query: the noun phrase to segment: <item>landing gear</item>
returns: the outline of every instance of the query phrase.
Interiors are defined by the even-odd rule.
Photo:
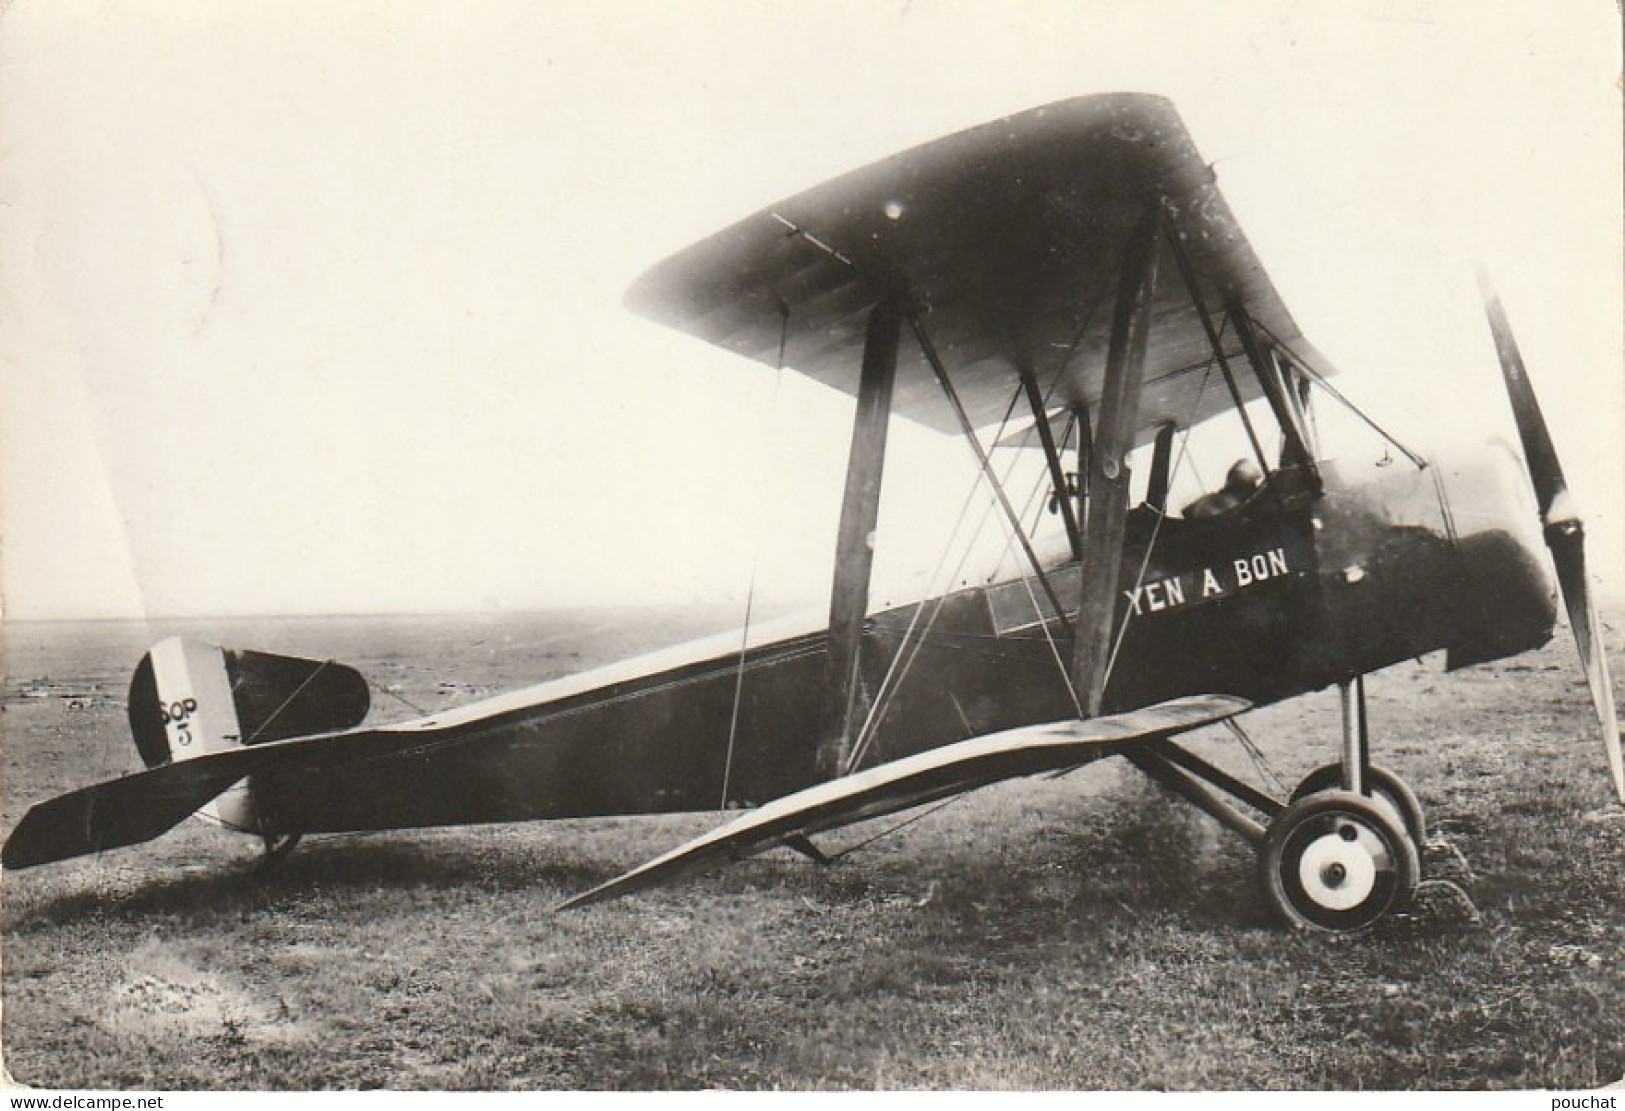
[[[1370,764],[1363,680],[1342,683],[1343,748],[1341,761],[1312,770],[1285,802],[1245,783],[1168,738],[1125,752],[1126,758],[1148,776],[1236,832],[1256,848],[1264,890],[1280,917],[1291,926],[1328,932],[1348,932],[1368,927],[1388,912],[1405,907],[1421,884],[1421,849],[1426,833],[1424,813],[1415,795],[1397,775]],[[1231,728],[1251,751],[1257,751],[1234,722]]]
[[[1316,792],[1292,803],[1272,821],[1260,850],[1260,863],[1267,892],[1279,912],[1291,925],[1330,932],[1344,932],[1366,928],[1387,912],[1405,904],[1414,893],[1421,874],[1416,844],[1388,804],[1348,791],[1335,789]]]
[[[1290,924],[1304,928],[1340,932],[1363,929],[1391,910],[1402,908],[1411,900],[1421,879],[1420,852],[1426,836],[1425,818],[1418,798],[1396,774],[1370,764],[1363,678],[1341,685],[1344,739],[1342,761],[1316,768],[1294,789],[1288,806],[1272,817],[1258,854],[1265,890],[1279,913]]]

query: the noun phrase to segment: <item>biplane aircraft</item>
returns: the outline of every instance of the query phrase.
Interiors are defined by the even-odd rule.
[[[1503,446],[1469,459],[1427,458],[1394,442],[1377,467],[1331,458],[1320,441],[1317,404],[1340,403],[1331,368],[1295,325],[1170,102],[1150,95],[1080,97],[999,120],[899,154],[774,205],[655,265],[627,294],[631,310],[750,359],[805,374],[856,399],[827,627],[795,630],[752,647],[731,633],[405,722],[367,726],[368,684],[345,666],[167,639],[142,659],[131,685],[128,717],[145,769],[32,807],[4,845],[4,866],[19,869],[149,840],[198,811],[263,839],[272,857],[306,834],[604,815],[739,809],[722,827],[569,901],[579,906],[780,846],[821,858],[814,836],[1015,777],[1061,772],[1116,755],[1257,846],[1265,893],[1288,924],[1327,931],[1357,930],[1404,903],[1418,885],[1425,818],[1410,788],[1372,760],[1362,677],[1394,663],[1442,650],[1451,669],[1532,650],[1551,638],[1557,616],[1543,533],[1592,691],[1615,788],[1625,802],[1617,720],[1584,562],[1583,531],[1506,319],[1492,295],[1486,304],[1525,459]],[[1010,542],[999,573],[871,613],[872,554],[891,416],[964,438]],[[1279,798],[1198,756],[1180,736],[1216,724],[1248,743],[1238,719],[1252,707],[1335,686],[1342,692],[1341,756]],[[1243,458],[1225,490],[1182,507],[1170,493],[1189,446],[1228,421]],[[1029,461],[1040,495],[1022,509],[997,460]]]

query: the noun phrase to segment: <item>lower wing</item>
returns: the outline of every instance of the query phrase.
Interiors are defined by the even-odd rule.
[[[1023,727],[937,748],[784,796],[560,905],[561,910],[610,899],[651,887],[704,868],[720,860],[738,860],[822,832],[920,805],[1007,779],[1066,768],[1097,757],[1222,721],[1250,709],[1249,701],[1231,696],[1208,695],[1180,698],[1123,714]]]

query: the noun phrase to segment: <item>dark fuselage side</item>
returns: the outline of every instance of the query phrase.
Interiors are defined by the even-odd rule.
[[[1451,528],[1441,492],[1428,487],[1431,514],[1393,512],[1402,480],[1342,484],[1332,475],[1318,497],[1281,498],[1269,488],[1221,518],[1185,521],[1140,508],[1131,513],[1117,611],[1128,618],[1106,689],[1109,713],[1187,694],[1235,694],[1258,704],[1274,702],[1443,648],[1462,659],[1486,659],[1534,648],[1549,638],[1554,617],[1550,580],[1522,531],[1483,521],[1467,536]],[[422,731],[422,745],[377,762],[260,774],[251,783],[259,820],[272,833],[341,831],[752,806],[828,778],[816,756],[830,729],[827,637],[820,632],[749,650],[743,664],[735,652],[560,699]],[[1078,566],[1069,562],[1048,573],[1069,622],[1057,620],[1042,591],[1022,581],[995,582],[870,616],[864,631],[860,662],[863,698],[879,705],[861,763],[869,765],[993,731],[1078,715],[1066,676],[1079,591]]]

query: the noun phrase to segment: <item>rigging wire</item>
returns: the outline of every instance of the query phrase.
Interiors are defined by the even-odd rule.
[[[1217,328],[1200,291],[1200,286],[1180,232],[1176,225],[1175,212],[1164,200],[1163,217],[1164,240],[1171,250],[1191,304],[1196,312],[1212,352],[1212,357],[1217,363],[1261,469],[1267,472],[1268,464],[1264,449],[1258,438],[1236,380],[1223,349],[1223,336],[1231,322],[1231,314],[1227,311]],[[1260,386],[1265,387],[1259,369],[1253,369]],[[1212,371],[1211,361],[1207,373]]]
[[[993,513],[996,504],[990,500],[984,504],[982,515],[966,541],[951,575],[936,594],[938,578],[958,540],[960,532],[978,489],[988,477],[985,467],[973,477],[958,516],[927,583],[931,615],[924,630],[916,639],[915,630],[928,602],[923,600],[918,606],[874,702],[870,708],[846,765],[848,773],[868,751],[882,719],[926,643],[931,642],[931,631],[946,602],[949,582],[959,577]],[[1008,425],[1023,392],[1019,383],[1012,395],[994,436],[996,442]],[[1020,453],[1014,453],[1000,481],[1008,481],[1019,464]],[[1022,445],[1029,443],[1033,428],[1022,433]],[[1042,612],[1035,602],[1035,612]]]
[[[1376,421],[1350,401],[1290,345],[1282,341],[1261,323],[1254,319],[1254,324],[1278,349],[1286,354],[1290,362],[1336,402],[1356,417],[1406,457],[1419,470],[1428,469],[1428,460],[1398,440]]]
[[[925,592],[927,596],[917,603],[898,649],[867,712],[843,771],[849,774],[866,753],[884,716],[946,603],[947,583],[938,592],[936,583],[954,548],[982,480],[979,473],[971,481],[957,517],[944,543],[936,565],[927,577]],[[992,511],[992,504],[983,507],[983,518],[976,526],[947,582],[957,578],[968,560],[970,550]],[[1013,394],[999,427],[1001,432],[1013,414],[1020,392]],[[915,631],[929,604],[931,613],[924,632],[915,640]]]
[[[1223,723],[1244,749],[1260,776],[1268,781],[1281,793],[1287,793],[1287,787],[1269,763],[1264,754],[1239,723],[1228,717]],[[1181,431],[1179,454],[1170,471],[1176,471],[1184,465],[1189,455],[1190,420],[1198,410],[1210,381],[1216,355],[1205,368],[1202,383]],[[1167,516],[1166,512],[1158,515],[1134,584],[1135,593],[1141,588],[1163,522]],[[1116,636],[1106,669],[1108,682],[1113,671],[1132,616],[1132,607],[1125,614]]]
[[[844,770],[849,773],[869,751],[878,727],[926,643],[941,643],[933,638],[932,629],[946,602],[946,582],[942,592],[919,604],[865,721]],[[937,564],[927,579],[927,592],[935,591],[940,573],[957,542],[975,493],[989,477],[985,471],[977,470]],[[1048,645],[1062,680],[1075,706],[1079,704],[1067,667],[1043,615],[1044,607],[1039,603],[1020,559],[1015,563],[1036,614],[1040,615],[1039,627]],[[982,515],[964,545],[949,581],[958,578],[993,515],[996,503],[989,499],[984,505]],[[1020,449],[1029,446],[1034,427],[1024,431],[999,481],[1007,484],[1021,461]],[[1021,397],[1022,387],[1017,385],[994,437],[996,441],[1001,436]],[[1045,481],[1041,474],[1023,510],[1030,510],[1037,503]],[[929,604],[932,612],[924,630],[916,634],[920,616]],[[1012,555],[1013,537],[1007,532],[1002,557]],[[996,634],[991,639],[1004,639]]]
[[[1039,619],[1037,623],[1055,662],[1060,676],[1071,700],[1081,715],[1081,706],[1069,672],[1049,627],[1051,618],[1044,617],[1045,608],[1034,591],[1031,577],[1026,575],[1019,558],[1016,563],[1019,580],[1025,590],[1034,613]],[[970,552],[975,546],[992,515],[993,504],[989,502],[984,508],[984,515],[963,552],[957,572],[968,560]],[[1044,479],[1041,475],[1028,497],[1026,509],[1032,509],[1043,490]],[[1013,537],[1006,533],[1004,550],[1001,557],[1015,555]],[[1019,461],[1014,458],[1006,470],[1005,479],[1009,478]],[[922,637],[922,643],[915,648],[916,655],[930,637],[929,629]],[[985,639],[998,640],[1005,639],[996,632]],[[944,600],[939,598],[939,608]],[[912,658],[907,666],[912,666]]]
[[[976,432],[930,336],[918,314],[911,312],[906,317],[925,358],[953,410],[966,443],[970,447],[1012,527],[1027,559],[1063,623],[1067,624],[1064,613],[1039,559],[1033,550],[1023,530],[1021,520],[1009,503],[1007,495]],[[1006,413],[1014,409],[1014,396]]]
[[[924,611],[926,603],[922,601],[904,634],[905,641],[887,674],[887,681],[866,719],[851,767],[866,752],[882,719],[925,645],[933,642],[933,628],[946,603],[951,581],[959,579],[994,509],[992,501],[984,503],[982,515],[961,548],[958,561],[939,589],[937,585],[939,575],[956,545],[971,504],[983,479],[979,474],[972,479],[954,526],[945,542],[937,566],[927,580],[931,615],[923,631],[915,634],[919,615]],[[1016,398],[1012,397],[1005,419],[1013,412]],[[907,646],[908,656],[903,658],[902,649]]]
[[[730,716],[724,764],[719,812],[726,812],[730,793],[732,768],[735,755],[749,641],[762,544],[763,514],[758,506],[751,565]],[[790,316],[789,304],[781,298],[779,302],[781,313],[781,333],[773,388],[770,401],[770,419],[766,422],[767,434],[760,453],[765,456],[774,437],[779,409],[779,395],[782,382]],[[758,485],[758,502],[762,498]],[[758,474],[762,474],[765,468],[758,468]]]
[[[1288,795],[1291,790],[1275,771],[1258,745],[1234,718],[1227,718],[1222,722],[1248,755],[1261,777],[1267,779],[1281,795]]]
[[[969,796],[962,792],[931,805],[912,816],[842,850],[827,856],[830,861],[838,861],[885,838],[901,831],[962,800]]]
[[[406,698],[391,688],[381,686],[373,680],[367,679],[368,686],[372,689],[395,699],[412,710],[420,716],[428,716],[429,712]]]
[[[318,664],[295,690],[288,695],[243,743],[245,746],[254,744],[263,733],[273,724],[276,719],[315,679],[333,660],[324,660]]]
[[[1031,580],[1024,572],[1020,572],[1020,581],[1024,588],[1035,613],[1039,618],[1038,625],[1060,674],[1069,697],[1079,716],[1083,716],[1082,703],[1069,668],[1050,630],[1050,618],[1045,618],[1043,607],[1033,589]],[[1029,511],[1037,507],[1046,479],[1041,475],[1030,494],[1025,508]],[[1007,536],[1005,555],[1013,554],[1011,540]]]

